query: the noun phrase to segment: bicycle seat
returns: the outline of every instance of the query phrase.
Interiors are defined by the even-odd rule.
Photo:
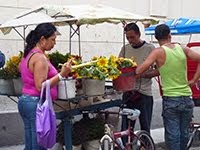
[[[140,111],[137,109],[131,109],[125,108],[119,113],[122,115],[126,115],[128,119],[132,120],[132,121],[136,120],[139,116],[140,115]]]

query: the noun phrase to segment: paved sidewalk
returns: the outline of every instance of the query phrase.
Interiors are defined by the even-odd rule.
[[[154,141],[157,147],[156,150],[164,150],[164,130],[163,128],[159,128],[157,129],[151,130],[151,134]],[[16,145],[14,146],[0,147],[0,150],[23,150],[24,146],[25,145]],[[196,148],[192,148],[189,150],[200,150],[200,147],[194,147]]]
[[[164,149],[160,147],[163,147],[164,143],[163,145],[164,141],[164,129],[162,128],[157,129],[151,130],[151,134],[153,139],[154,139],[155,144],[159,145],[158,146],[157,150],[162,150]],[[24,146],[25,145],[14,145],[16,146],[1,147],[0,146],[0,150],[23,150]]]
[[[0,150],[23,150],[24,146],[25,145],[13,145],[15,146],[2,147],[0,147]]]

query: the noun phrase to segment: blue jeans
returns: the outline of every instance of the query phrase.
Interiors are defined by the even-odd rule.
[[[153,98],[152,96],[148,96],[143,94],[140,94],[140,98],[137,100],[133,102],[132,101],[128,101],[126,104],[126,108],[135,109],[133,108],[140,110],[141,113],[139,117],[140,126],[141,130],[144,130],[150,133],[150,129],[152,117],[153,102]],[[122,116],[122,125],[121,130],[124,130],[128,128],[128,121],[126,116]],[[131,126],[134,130],[135,122],[135,121],[131,121]],[[125,136],[123,139],[122,137],[123,142],[126,143],[127,139]]]
[[[37,104],[39,100],[39,97],[34,96],[22,95],[19,99],[18,105],[18,109],[21,116],[24,124],[25,136],[25,149],[23,150],[45,150],[45,149],[41,147],[37,144],[36,127],[36,110]]]
[[[165,131],[165,139],[166,145],[168,150],[186,150],[187,143],[189,139],[189,129],[188,131],[189,124],[192,118],[193,112],[194,103],[190,97],[190,96],[169,97],[167,97],[163,96],[163,111],[162,113]]]

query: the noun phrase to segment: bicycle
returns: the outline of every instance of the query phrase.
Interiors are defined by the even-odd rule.
[[[189,150],[190,146],[191,147],[194,140],[195,134],[196,136],[197,131],[200,131],[200,123],[198,122],[199,123],[195,122],[191,122],[190,125],[189,129],[190,135],[189,140],[187,144],[187,149]]]
[[[115,132],[112,130],[112,126],[108,124],[105,124],[105,135],[101,138],[99,148],[99,150],[141,150],[155,150],[155,145],[153,140],[149,133],[143,130],[141,130],[135,133],[132,130],[130,122],[132,119],[132,121],[136,120],[139,116],[140,115],[140,111],[136,109],[133,109],[135,110],[125,108],[121,110],[123,111],[117,112],[108,112],[109,114],[113,114],[126,115],[128,119],[128,129],[127,129],[123,131]],[[128,142],[124,145],[122,141],[121,140],[122,137],[128,137]]]

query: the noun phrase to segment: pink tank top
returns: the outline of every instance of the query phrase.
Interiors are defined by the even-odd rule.
[[[33,73],[32,74],[28,67],[28,64],[27,64],[30,57],[33,53],[40,53],[42,52],[36,49],[32,49],[30,53],[28,54],[26,58],[23,58],[20,65],[21,77],[22,78],[23,86],[22,93],[25,94],[33,96],[40,96],[40,91],[37,90],[34,82],[34,78]],[[48,76],[47,74],[47,79],[49,79],[54,76],[58,73],[54,66],[48,61],[49,67]],[[55,87],[51,87],[51,95],[53,100],[56,100],[57,98],[57,86],[53,86]]]

